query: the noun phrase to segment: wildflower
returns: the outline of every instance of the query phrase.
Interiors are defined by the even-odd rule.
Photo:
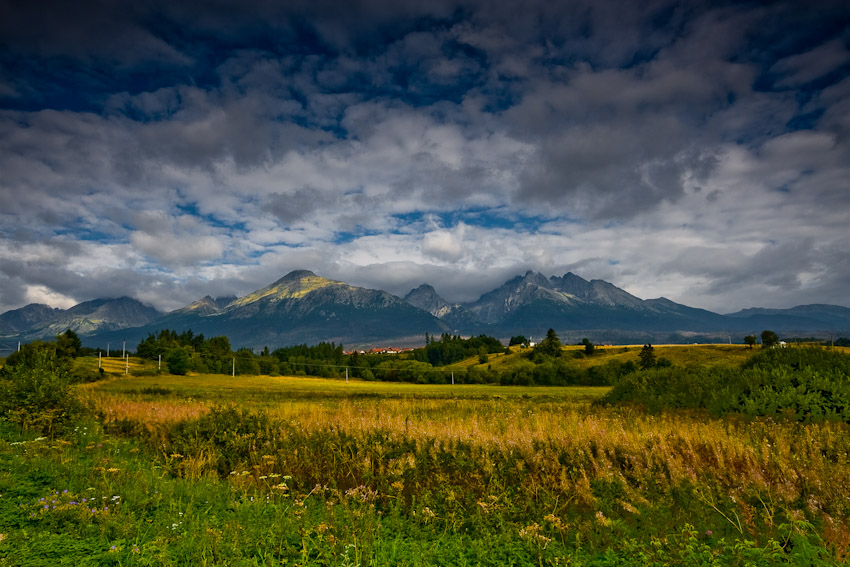
[[[566,525],[561,518],[551,513],[544,518],[544,519],[551,524],[558,530],[562,530],[566,528]]]
[[[604,515],[602,511],[597,511],[595,516],[598,522],[604,526],[606,526],[610,525],[610,520]]]
[[[519,530],[519,534],[521,538],[539,545],[542,544],[545,548],[545,545],[552,541],[551,538],[547,537],[541,533],[541,527],[536,522]]]

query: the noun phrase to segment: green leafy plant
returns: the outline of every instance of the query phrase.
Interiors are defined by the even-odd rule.
[[[4,368],[4,374],[7,379],[2,382],[0,396],[0,408],[4,417],[23,431],[36,430],[43,434],[51,436],[55,435],[79,408],[79,404],[71,394],[71,382],[66,364],[57,356],[56,350],[52,343],[41,343],[31,347],[23,357],[12,365],[7,364]]]

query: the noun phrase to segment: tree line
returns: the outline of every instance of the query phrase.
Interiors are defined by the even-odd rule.
[[[180,332],[166,329],[149,335],[137,345],[135,355],[145,359],[160,361],[163,370],[179,376],[192,372],[204,374],[262,375],[305,375],[329,378],[348,377],[375,380],[438,384],[447,383],[488,383],[510,385],[614,385],[623,377],[636,371],[670,368],[670,360],[656,357],[652,344],[643,345],[636,362],[613,360],[583,369],[569,360],[577,356],[594,356],[598,348],[588,339],[582,340],[583,351],[564,351],[557,333],[550,328],[543,340],[532,347],[524,336],[512,337],[508,348],[494,337],[483,335],[467,338],[444,333],[438,337],[426,334],[426,346],[401,355],[386,355],[344,351],[342,345],[323,342],[316,345],[295,345],[257,352],[246,348],[233,349],[227,336],[206,337],[191,330]],[[75,356],[97,354],[97,350],[82,347],[78,336],[69,329],[52,342],[37,341],[24,346],[21,352],[13,353],[6,361],[7,369],[32,357],[34,352],[48,350],[65,369],[72,381],[92,381],[101,377],[103,373],[69,365]],[[525,346],[510,364],[491,365],[491,356],[512,352],[510,346]],[[779,344],[778,335],[767,330],[760,335],[765,349]],[[476,357],[478,364],[461,367],[455,364]],[[141,370],[142,374],[159,372],[159,368]]]
[[[638,368],[634,363],[613,361],[583,370],[571,364],[555,331],[550,329],[545,339],[524,354],[513,364],[495,369],[489,364],[490,356],[513,352],[497,339],[486,335],[465,338],[447,333],[437,336],[426,335],[426,345],[403,355],[370,354],[356,351],[347,354],[341,345],[323,342],[309,346],[305,344],[278,348],[270,351],[266,346],[259,354],[245,348],[233,351],[226,336],[207,338],[190,330],[181,333],[165,330],[149,335],[137,346],[136,355],[143,358],[163,361],[171,374],[185,374],[189,372],[243,375],[306,375],[329,378],[349,377],[374,380],[438,384],[492,383],[510,385],[607,385]],[[453,367],[456,363],[476,357],[478,364],[467,367]],[[587,355],[594,354],[595,345],[586,339],[582,341]],[[520,344],[527,343],[523,336]]]

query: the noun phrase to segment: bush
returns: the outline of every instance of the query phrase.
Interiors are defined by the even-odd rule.
[[[215,407],[207,414],[196,420],[179,422],[167,431],[167,438],[170,451],[185,455],[196,455],[205,454],[208,458],[208,466],[222,476],[226,476],[230,472],[251,462],[257,447],[267,445],[273,441],[277,432],[266,412],[253,412],[232,407]]]
[[[96,369],[92,369],[81,367],[74,367],[69,374],[69,378],[72,383],[89,383],[98,381],[105,378],[105,373],[102,368]]]
[[[66,365],[60,361],[55,349],[49,342],[41,346],[30,349],[25,358],[13,365],[4,367],[4,376],[8,379],[3,381],[0,394],[0,412],[7,420],[24,430],[36,430],[51,437],[60,432],[63,427],[79,410],[79,403],[71,396],[70,386],[71,382]]]
[[[666,408],[704,408],[716,415],[736,412],[751,416],[780,416],[804,422],[831,420],[850,423],[850,357],[842,353],[815,348],[765,350],[745,363],[739,369],[690,367],[686,368],[658,368],[630,374],[621,379],[604,398],[607,403],[629,402],[643,404],[652,412]]]
[[[186,375],[191,365],[191,354],[185,347],[178,347],[170,350],[165,359],[168,370],[171,374],[178,375]]]

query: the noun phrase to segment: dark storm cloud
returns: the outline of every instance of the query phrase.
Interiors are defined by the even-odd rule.
[[[297,267],[401,293],[425,280],[443,280],[445,296],[469,299],[522,270],[575,266],[639,290],[662,269],[683,279],[661,291],[679,300],[714,307],[732,292],[743,307],[771,292],[776,301],[803,301],[809,293],[847,304],[838,290],[847,281],[846,240],[850,138],[850,56],[846,3],[819,0],[813,3],[542,1],[517,2],[366,0],[341,4],[332,0],[175,2],[109,0],[0,2],[0,276],[5,284],[0,309],[32,297],[88,298],[122,288],[168,306],[203,295],[203,283],[224,293],[245,293]],[[707,265],[692,262],[697,251],[713,259]],[[157,299],[157,290],[168,290],[169,300]]]

